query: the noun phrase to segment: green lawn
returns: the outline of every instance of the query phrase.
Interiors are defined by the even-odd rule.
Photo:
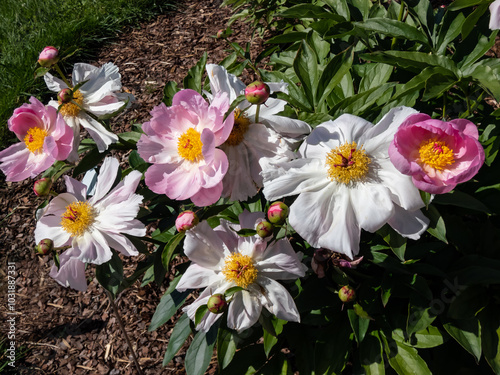
[[[34,80],[34,72],[37,66],[38,55],[45,46],[50,45],[59,48],[62,54],[73,49],[78,49],[70,60],[75,62],[92,56],[90,52],[116,34],[123,26],[136,24],[152,16],[172,9],[175,0],[13,0],[0,0],[0,88],[2,95],[0,95],[0,149],[4,148],[14,135],[7,130],[7,121],[14,109],[24,103],[32,95],[47,101],[49,95],[42,78]]]

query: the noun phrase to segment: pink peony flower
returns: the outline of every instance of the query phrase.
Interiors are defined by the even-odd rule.
[[[399,127],[389,148],[389,155],[392,163],[402,173],[411,176],[415,186],[421,190],[434,194],[440,194],[450,192],[459,183],[470,180],[479,170],[485,159],[484,151],[478,140],[478,132],[476,126],[470,121],[463,119],[458,119],[447,122],[433,119],[425,114],[415,114],[408,117]]]
[[[206,206],[214,203],[220,198],[222,191],[222,180],[228,169],[228,160],[226,155],[223,151],[216,148],[225,142],[229,136],[233,127],[234,116],[228,116],[224,122],[224,115],[230,105],[227,94],[223,93],[215,96],[210,106],[200,94],[193,90],[186,89],[177,93],[173,98],[172,107],[166,107],[163,103],[152,110],[152,119],[142,125],[144,133],[137,144],[139,154],[146,161],[153,164],[147,171],[145,175],[145,182],[151,190],[159,194],[166,194],[170,199],[181,200],[190,199],[198,206]]]
[[[5,175],[7,181],[21,181],[29,177],[34,177],[46,170],[57,160],[65,160],[72,150],[73,138],[73,132],[55,108],[49,106],[45,106],[35,98],[31,96],[30,105],[26,103],[14,110],[12,117],[8,121],[9,129],[14,132],[21,142],[15,144],[0,152],[0,168]]]

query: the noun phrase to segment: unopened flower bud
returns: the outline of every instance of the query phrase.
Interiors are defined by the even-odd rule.
[[[73,98],[73,93],[71,89],[67,88],[65,88],[60,91],[57,96],[60,103],[70,103]]]
[[[345,303],[348,303],[354,301],[356,297],[356,293],[354,289],[347,285],[345,286],[344,286],[339,290],[338,295],[341,301]]]
[[[267,101],[270,95],[270,90],[269,86],[265,83],[260,81],[255,81],[247,86],[245,89],[245,96],[246,100],[252,104],[262,104]]]
[[[50,192],[53,183],[51,178],[46,177],[41,179],[40,179],[35,182],[33,187],[34,193],[38,196],[46,196],[50,194]]]
[[[225,30],[222,29],[218,30],[217,35],[216,33],[217,39],[221,39],[224,35],[224,31]]]
[[[58,49],[52,46],[46,46],[40,54],[38,59],[38,63],[42,66],[48,68],[52,66],[57,63],[59,59],[58,54],[59,56],[59,52]]]
[[[198,224],[199,220],[196,214],[192,211],[184,211],[178,216],[175,222],[176,229],[180,232],[184,232]]]
[[[288,216],[289,210],[287,205],[282,202],[277,201],[271,204],[267,212],[267,215],[270,222],[274,224],[282,224]]]
[[[53,242],[51,239],[43,239],[36,245],[35,250],[38,254],[42,255],[46,255],[48,254],[52,251],[54,247]]]
[[[207,306],[208,310],[212,313],[216,314],[220,314],[224,312],[227,308],[228,305],[226,300],[223,294],[214,294],[208,299]]]
[[[274,227],[273,226],[271,223],[265,220],[264,220],[257,224],[256,229],[257,234],[262,238],[264,238],[270,236],[273,232]]]

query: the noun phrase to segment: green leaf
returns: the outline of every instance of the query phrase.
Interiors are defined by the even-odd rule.
[[[397,341],[409,346],[417,348],[431,348],[439,346],[443,344],[445,340],[442,334],[438,328],[432,325],[423,330],[418,331],[413,334],[407,339],[406,335],[402,329],[396,329],[392,330],[392,338]]]
[[[280,44],[293,43],[300,40],[305,39],[308,33],[306,32],[300,31],[298,32],[291,32],[283,34],[277,35],[269,39],[264,43],[268,44]]]
[[[234,294],[242,290],[244,290],[244,288],[237,286],[235,286],[228,289],[224,292],[224,295],[226,299],[230,297]]]
[[[164,368],[174,357],[182,347],[191,333],[190,320],[187,314],[183,314],[178,320],[172,331],[164,357],[162,364]]]
[[[489,66],[485,65],[481,61],[468,68],[468,72],[464,72],[464,77],[466,74],[471,77],[478,81],[481,86],[487,91],[491,93],[497,101],[500,100],[500,76],[497,70],[493,69]]]
[[[273,326],[274,334],[271,333],[266,330],[263,331],[264,346],[264,350],[267,358],[271,350],[278,341],[277,336],[283,331],[283,327],[287,322],[287,321],[279,319],[273,316],[270,321]]]
[[[465,39],[473,29],[476,25],[480,17],[485,13],[488,8],[489,4],[485,3],[483,3],[476,8],[467,18],[464,23],[462,29],[462,39]]]
[[[192,67],[188,72],[187,76],[184,78],[183,83],[184,88],[187,89],[187,88],[192,89],[200,93],[202,92],[202,78],[205,68],[207,61],[207,54],[205,51],[197,64]]]
[[[426,216],[431,220],[429,226],[427,230],[431,235],[445,243],[449,243],[446,237],[446,227],[443,219],[441,215],[437,209],[432,205],[427,207]]]
[[[317,85],[317,90],[316,97],[319,98],[317,105],[320,107],[332,91],[340,82],[346,73],[348,72],[352,65],[354,56],[354,48],[350,48],[345,51],[335,56],[328,64],[325,68]]]
[[[444,55],[450,43],[462,32],[462,28],[465,21],[465,16],[461,13],[455,14],[457,13],[446,12],[442,25],[440,29],[436,44],[437,54]]]
[[[133,131],[129,132],[126,132],[117,134],[119,138],[122,143],[133,144],[135,145],[141,137],[142,133]]]
[[[362,22],[353,22],[354,25],[365,30],[383,34],[393,37],[414,40],[429,47],[429,44],[425,33],[410,25],[400,21],[384,18],[372,18]]]
[[[481,328],[478,320],[474,318],[475,319],[457,320],[443,324],[445,329],[459,344],[479,361],[481,356],[482,349],[481,344]]]
[[[198,307],[195,314],[195,326],[198,326],[203,318],[206,314],[208,311],[208,307],[206,304]]]
[[[240,95],[231,103],[231,104],[229,108],[226,112],[224,116],[224,120],[229,116],[240,103],[246,99],[244,94]]]
[[[163,266],[167,272],[169,269],[169,264],[175,251],[177,247],[185,236],[185,232],[180,232],[173,236],[168,242],[163,249],[161,258]]]
[[[173,81],[169,81],[165,86],[163,92],[163,98],[162,100],[165,105],[170,106],[172,105],[172,100],[175,94],[180,90],[177,85],[177,83]]]
[[[367,68],[364,73],[359,86],[359,92],[363,92],[381,85],[386,83],[389,79],[394,69],[392,65],[377,63],[372,64],[366,64]]]
[[[155,330],[162,325],[168,321],[176,312],[182,305],[189,294],[190,290],[182,292],[175,290],[175,287],[179,281],[181,277],[178,277],[171,283],[168,289],[162,297],[151,320],[148,330],[150,332]]]
[[[400,375],[432,375],[425,361],[418,355],[418,351],[414,348],[393,340],[382,335],[384,345],[384,349],[391,367]]]
[[[139,170],[143,168],[147,168],[148,164],[141,158],[139,154],[136,150],[132,150],[132,151],[129,156],[128,160],[130,165],[133,169]]]
[[[110,152],[106,151],[101,154],[96,147],[89,152],[88,152],[78,164],[73,171],[73,179],[80,174],[85,172],[93,168],[99,164],[105,157]]]
[[[385,374],[384,359],[383,360],[382,344],[379,335],[377,331],[371,331],[360,344],[359,359],[362,366],[365,371],[366,375],[381,375]]]
[[[308,101],[313,108],[316,103],[316,87],[318,80],[318,75],[317,58],[313,49],[303,40],[300,46],[294,61],[294,71],[302,84]]]
[[[341,318],[333,324],[322,328],[318,333],[315,347],[314,356],[315,374],[341,374],[348,360],[351,344],[351,340],[349,337],[351,333],[351,330],[345,318]]]
[[[387,92],[392,93],[393,87],[397,84],[394,82],[390,82],[383,85],[355,95],[350,96],[338,103],[330,110],[329,114],[333,116],[337,116],[343,113],[349,113],[360,116],[383,97]]]
[[[488,3],[491,1],[485,0],[455,0],[448,6],[448,10],[451,11],[456,11],[461,9],[478,5],[484,3]]]
[[[348,317],[356,339],[359,345],[363,341],[369,326],[370,320],[367,318],[360,317],[353,309],[348,309],[347,314],[348,312]]]
[[[378,232],[383,238],[385,242],[389,245],[394,253],[401,261],[405,261],[405,255],[407,240],[399,234],[393,229],[388,225],[383,226]]]
[[[287,18],[294,18],[298,19],[311,18],[330,19],[334,20],[338,22],[342,22],[346,21],[343,17],[333,13],[328,12],[322,7],[310,4],[299,4],[289,8],[282,12],[277,14],[276,16]]]
[[[419,298],[411,298],[408,308],[408,316],[406,328],[406,331],[409,337],[410,336],[417,332],[425,329],[432,324],[432,323],[436,318],[437,315],[435,309],[437,308],[433,305],[428,306],[428,303],[420,303],[418,304],[414,303],[414,300]]]
[[[467,255],[462,257],[449,269],[448,274],[450,278],[456,278],[456,283],[459,285],[477,285],[500,284],[500,260],[474,255]]]
[[[469,287],[464,290],[460,290],[457,295],[450,304],[447,315],[453,319],[471,319],[475,317],[479,311],[481,311],[488,303],[489,299],[484,288],[473,286],[474,287]]]
[[[123,265],[121,260],[117,253],[114,250],[112,257],[108,262],[96,266],[96,277],[99,283],[107,290],[116,298],[117,294],[121,291],[121,285],[124,279],[123,269]]]
[[[488,308],[482,311],[479,316],[482,329],[482,346],[484,355],[488,363],[496,374],[500,374],[500,313],[497,307],[488,306]]]
[[[50,68],[42,67],[40,67],[36,69],[35,72],[34,77],[35,75],[35,79],[43,76],[48,72],[50,71]]]
[[[363,308],[359,303],[355,303],[353,306],[354,312],[360,317],[365,319],[374,320]]]
[[[491,212],[489,208],[485,206],[482,202],[470,195],[466,193],[456,190],[455,190],[445,194],[437,194],[434,199],[433,203],[441,205],[450,205],[469,209],[490,214]]]
[[[235,354],[237,346],[236,344],[235,335],[231,329],[220,328],[218,333],[217,342],[217,354],[218,364],[219,368],[223,369],[227,367],[231,362]]]
[[[196,334],[186,353],[185,362],[186,375],[203,375],[205,372],[209,364],[213,354],[213,350],[217,336],[218,324],[214,324],[207,333],[200,331]]]
[[[380,51],[366,54],[360,54],[361,58],[369,61],[373,61],[388,64],[417,72],[421,72],[423,69],[431,67],[439,67],[444,70],[436,71],[443,75],[447,75],[458,78],[459,72],[457,67],[453,60],[447,57],[433,54],[429,54],[421,52],[405,51]]]
[[[248,237],[256,235],[257,231],[253,229],[244,228],[238,231],[235,231],[239,236],[244,237]]]
[[[301,87],[299,87],[287,76],[281,72],[269,72],[260,70],[262,77],[265,81],[278,82],[282,80],[288,84],[288,88],[289,94],[280,93],[281,98],[285,100],[292,105],[307,112],[312,112],[313,110],[312,105],[310,104]]]

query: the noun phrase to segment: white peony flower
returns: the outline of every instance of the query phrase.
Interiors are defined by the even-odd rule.
[[[128,99],[130,104],[134,99],[133,95],[119,92],[122,88],[120,75],[117,66],[112,63],[106,63],[100,68],[84,63],[78,63],[74,65],[72,76],[72,82],[73,87],[82,82],[88,81],[73,93],[73,99],[78,105],[70,102],[63,105],[60,111],[67,123],[74,130],[74,138],[73,151],[68,160],[73,161],[78,160],[78,152],[80,125],[85,128],[96,143],[99,152],[104,152],[110,144],[117,142],[118,136],[105,128],[100,122],[91,117],[89,112],[97,117],[111,114],[123,107]],[[67,83],[47,72],[44,77],[47,86],[51,91],[58,92],[68,87]],[[56,101],[52,101],[48,104],[58,108],[60,104]]]
[[[229,168],[223,180],[223,189],[222,196],[227,197],[232,201],[243,201],[254,196],[263,185],[260,173],[268,164],[291,159],[293,155],[287,143],[273,128],[272,124],[288,125],[288,134],[301,135],[310,131],[310,127],[301,121],[273,115],[284,109],[285,101],[269,98],[265,105],[261,105],[261,110],[259,118],[260,123],[255,123],[255,112],[256,106],[252,106],[246,100],[239,104],[234,113],[234,126],[228,139],[220,147],[227,155],[229,163]],[[228,73],[224,67],[210,64],[206,66],[210,82],[212,94],[206,93],[209,97],[225,92],[229,97],[231,102],[245,90],[245,85],[235,76]],[[271,84],[275,89],[285,89],[277,84]],[[263,125],[267,122],[269,126]]]
[[[185,233],[184,251],[192,262],[179,282],[176,289],[180,291],[207,287],[192,304],[184,308],[190,319],[195,320],[196,310],[207,302],[211,295],[224,292],[231,287],[238,286],[245,289],[235,293],[228,306],[227,326],[240,332],[249,328],[258,321],[263,306],[280,319],[299,322],[300,317],[293,299],[287,290],[275,280],[292,280],[304,276],[306,267],[300,261],[287,239],[281,239],[270,244],[256,236],[250,237],[241,237],[235,232],[243,228],[254,229],[257,223],[263,219],[264,213],[250,213],[245,211],[239,216],[240,226],[221,220],[221,225],[212,229],[205,220]],[[207,331],[222,314],[207,313],[197,327],[198,330]]]
[[[103,264],[112,258],[112,248],[128,256],[138,255],[138,251],[130,240],[124,234],[141,237],[146,235],[146,228],[140,221],[136,219],[143,196],[134,193],[143,174],[137,171],[132,171],[114,188],[110,190],[116,178],[119,166],[118,160],[114,158],[106,158],[101,168],[94,195],[86,200],[87,186],[65,175],[67,192],[56,196],[44,210],[35,230],[35,239],[37,243],[46,238],[53,240],[55,247],[69,246],[72,247],[60,255],[60,268],[53,267],[51,274],[60,284],[81,290],[84,278],[81,273],[84,268],[83,263]]]
[[[288,196],[299,195],[291,206],[289,220],[294,229],[313,247],[322,247],[347,255],[351,260],[358,254],[361,228],[373,233],[387,223],[403,236],[417,240],[426,229],[429,221],[420,210],[424,205],[418,190],[413,184],[410,177],[402,174],[394,167],[389,158],[388,149],[398,127],[409,115],[417,111],[406,107],[399,107],[390,111],[378,124],[374,125],[356,116],[345,114],[333,121],[325,122],[314,129],[298,150],[299,158],[288,162],[277,163],[270,169],[263,171],[264,194],[269,201]]]

